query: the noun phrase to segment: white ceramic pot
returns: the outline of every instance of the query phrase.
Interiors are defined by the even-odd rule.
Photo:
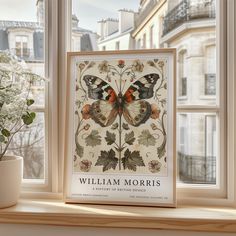
[[[4,156],[2,160],[1,162],[0,160],[0,208],[1,208],[9,207],[16,204],[18,199],[19,199],[20,193],[21,184],[23,172],[23,158],[18,156]]]

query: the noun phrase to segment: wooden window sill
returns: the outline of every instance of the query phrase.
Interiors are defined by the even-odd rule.
[[[20,200],[16,206],[4,209],[0,209],[0,223],[13,223],[36,224],[72,226],[105,227],[138,228],[161,229],[183,230],[200,231],[231,232],[236,232],[236,209],[230,208],[202,207],[182,206],[175,209],[171,208],[144,207],[124,206],[101,205],[79,204],[65,204],[61,201],[53,200]]]

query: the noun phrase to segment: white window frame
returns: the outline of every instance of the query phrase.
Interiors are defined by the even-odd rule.
[[[222,145],[220,156],[226,157],[220,159],[220,174],[226,178],[221,178],[216,187],[208,186],[178,185],[177,194],[179,204],[223,205],[228,206],[236,205],[236,190],[235,186],[236,180],[236,163],[235,159],[236,145],[236,72],[234,66],[236,62],[236,49],[235,45],[236,35],[236,18],[235,14],[236,10],[236,5],[235,0],[231,0],[223,1],[219,0],[219,4],[217,7],[217,42],[217,61],[218,67],[217,75],[221,78],[227,78],[227,91],[226,84],[222,79],[218,85],[220,87],[219,106],[178,106],[178,113],[191,112],[219,112],[219,117],[221,124],[219,131],[220,142]],[[63,189],[64,142],[65,136],[65,109],[66,87],[66,52],[70,50],[71,28],[71,14],[72,16],[71,0],[64,0],[60,1],[52,0],[45,0],[47,4],[46,18],[48,23],[48,32],[45,33],[48,40],[46,47],[47,52],[45,62],[48,67],[47,74],[51,81],[48,86],[49,96],[47,106],[47,116],[49,121],[46,128],[48,131],[48,151],[49,155],[48,172],[48,184],[41,189],[43,193],[24,194],[26,196],[61,198]],[[31,191],[39,191],[38,186],[29,186]],[[225,119],[226,110],[230,111],[230,116]],[[226,61],[233,62],[227,64]],[[226,25],[228,29],[226,32]]]
[[[29,198],[59,198],[61,195],[58,182],[59,180],[59,169],[58,146],[58,77],[58,6],[58,1],[54,0],[45,0],[45,21],[44,40],[45,44],[44,49],[44,62],[45,76],[48,80],[45,85],[45,106],[39,107],[35,107],[35,112],[44,112],[45,122],[45,181],[41,180],[33,180],[31,181],[27,180],[23,182],[22,191],[21,197]]]
[[[218,113],[219,121],[217,125],[218,135],[220,146],[217,153],[219,153],[220,159],[217,164],[218,168],[217,173],[218,180],[216,186],[206,185],[188,185],[178,184],[178,190],[177,192],[179,201],[178,202],[182,204],[213,205],[231,206],[236,204],[236,191],[235,184],[236,180],[235,176],[236,172],[235,157],[236,118],[235,114],[236,110],[235,85],[235,70],[234,66],[236,61],[235,39],[236,39],[235,19],[236,4],[234,0],[222,1],[218,0],[216,6],[217,17],[216,20],[216,36],[217,58],[217,75],[218,79],[217,90],[220,94],[217,94],[217,106],[177,106],[177,112],[207,112]],[[230,111],[230,115],[227,116],[227,111]]]

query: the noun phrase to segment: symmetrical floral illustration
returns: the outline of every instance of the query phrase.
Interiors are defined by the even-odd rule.
[[[76,66],[77,70],[76,86],[75,117],[75,137],[74,172],[125,172],[136,172],[149,174],[156,173],[166,174],[167,165],[166,162],[166,153],[167,95],[166,59],[142,60],[121,59],[121,60],[88,61],[78,62]]]

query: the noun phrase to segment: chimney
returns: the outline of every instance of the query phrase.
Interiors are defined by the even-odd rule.
[[[119,30],[118,29],[119,23],[117,19],[108,18],[105,20],[98,21],[98,35],[99,35],[101,40],[110,35],[114,33]]]
[[[42,0],[37,0],[36,4],[37,8],[37,21],[40,27],[44,27],[44,1]]]
[[[134,27],[134,20],[135,12],[131,10],[124,9],[120,9],[122,10],[119,10],[119,33],[122,33],[128,30],[129,29]]]
[[[104,32],[104,36],[106,37],[116,32],[117,30],[118,32],[119,23],[118,19],[115,19],[110,18],[106,19],[105,23]]]
[[[104,34],[105,20],[101,19],[103,20],[98,21],[97,24],[98,28],[97,32],[100,38],[101,41],[104,37]]]

